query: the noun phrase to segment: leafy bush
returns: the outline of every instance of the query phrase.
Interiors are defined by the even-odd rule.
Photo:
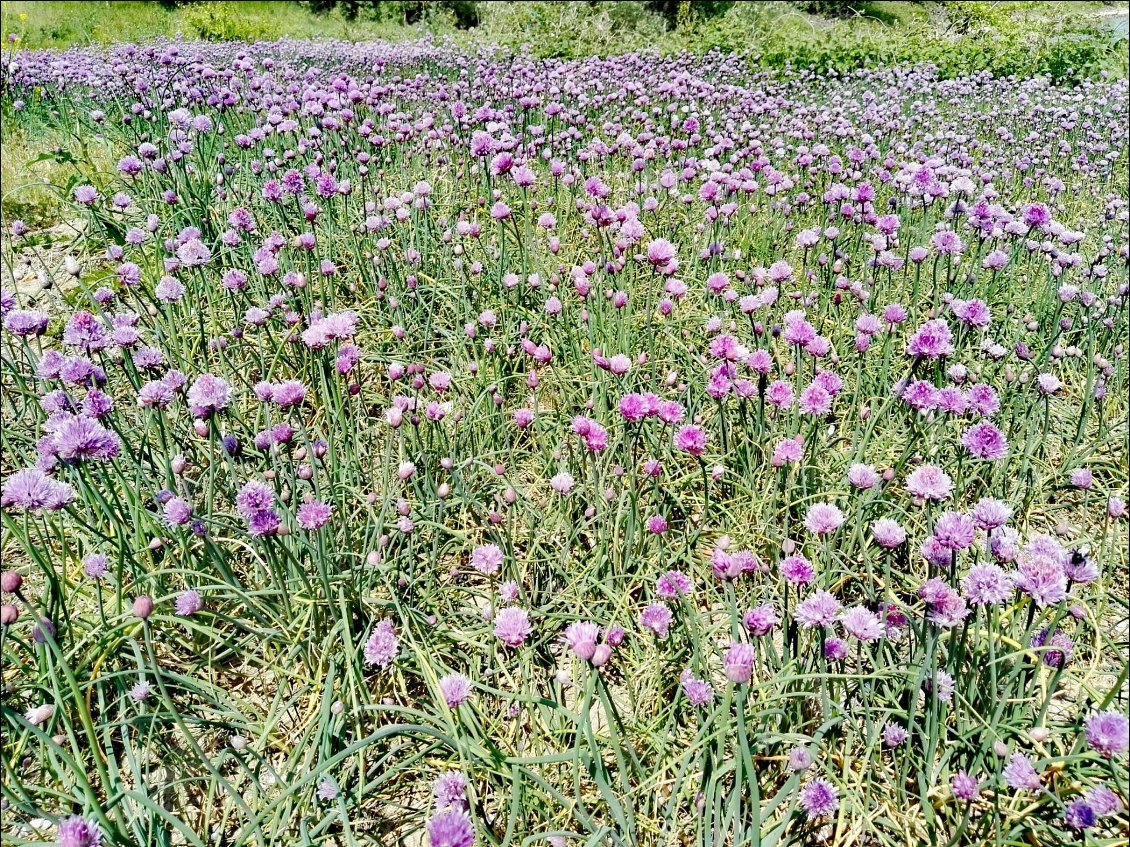
[[[193,4],[186,9],[184,15],[185,22],[196,35],[203,39],[211,41],[244,41],[249,42],[277,37],[281,34],[273,23],[268,19],[248,15],[239,9],[239,4],[225,0],[217,0],[217,2],[204,2]]]
[[[538,2],[492,3],[482,6],[482,22],[478,33],[482,40],[517,49],[526,46],[535,56],[569,58],[590,55],[605,55],[641,49],[658,43],[666,35],[666,26],[662,17],[648,9],[644,2],[590,3],[577,0],[550,3]]]

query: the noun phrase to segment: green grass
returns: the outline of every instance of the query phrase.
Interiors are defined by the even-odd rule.
[[[19,38],[18,45],[28,48],[63,47],[98,43],[135,42],[160,37],[197,36],[192,26],[193,14],[200,14],[189,6],[170,10],[157,3],[122,0],[118,2],[63,2],[45,0],[41,2],[5,2],[0,13],[0,30],[6,42],[13,33]],[[350,22],[335,14],[315,16],[296,2],[258,2],[248,0],[224,6],[238,5],[238,18],[253,33],[261,33],[261,37],[332,38],[351,40],[405,38],[421,34],[418,29],[362,20]]]

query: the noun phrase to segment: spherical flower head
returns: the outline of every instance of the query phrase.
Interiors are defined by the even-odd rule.
[[[147,699],[151,694],[151,688],[149,684],[146,680],[140,680],[132,686],[128,694],[129,698],[135,702],[142,702]]]
[[[745,684],[749,682],[752,676],[753,666],[755,658],[755,651],[752,645],[742,642],[733,641],[724,656],[724,668],[727,679],[736,684]]]
[[[926,358],[934,360],[946,356],[952,355],[955,351],[952,332],[946,322],[940,319],[934,319],[928,321],[918,328],[909,340],[906,348],[908,355],[914,358]]]
[[[553,476],[550,480],[550,486],[554,491],[563,496],[569,494],[575,484],[573,476],[566,471],[561,471]]]
[[[392,620],[385,618],[378,622],[364,645],[364,656],[366,664],[378,666],[382,668],[387,667],[395,658],[399,650],[399,643]]]
[[[845,640],[834,636],[825,638],[823,646],[823,652],[826,659],[833,661],[842,661],[847,657],[849,646]]]
[[[883,729],[883,744],[889,748],[893,748],[902,744],[908,736],[907,730],[899,724],[889,720],[885,725]]]
[[[828,415],[832,408],[832,395],[820,385],[813,383],[802,390],[799,400],[799,407],[803,413],[818,416]]]
[[[1041,394],[1046,396],[1054,394],[1062,388],[1063,384],[1055,375],[1048,373],[1043,373],[1038,376],[1036,381],[1038,390]]]
[[[256,538],[274,535],[278,532],[281,526],[281,520],[278,514],[272,510],[265,510],[256,513],[249,518],[247,530],[249,535]]]
[[[812,505],[808,511],[804,523],[809,532],[819,536],[826,536],[838,529],[843,523],[845,518],[841,510],[832,503],[818,503]]]
[[[171,527],[176,526],[184,526],[191,520],[193,513],[193,506],[181,497],[173,497],[164,504],[164,516],[166,524]]]
[[[796,747],[789,751],[787,768],[793,772],[799,772],[807,770],[813,763],[812,757],[804,747]]]
[[[774,608],[770,603],[765,603],[748,611],[743,618],[743,623],[751,634],[759,637],[768,634],[779,622]]]
[[[705,430],[698,426],[689,424],[681,427],[675,432],[674,443],[675,448],[696,457],[700,457],[706,449],[707,438]]]
[[[435,808],[441,811],[451,808],[466,809],[468,804],[466,794],[468,783],[467,778],[462,771],[452,770],[438,776],[432,785],[432,790]]]
[[[1061,563],[1047,556],[1042,555],[1024,559],[1018,566],[1012,577],[1015,585],[1021,592],[1030,596],[1039,608],[1054,605],[1066,599],[1068,586],[1067,576]]]
[[[473,847],[475,840],[474,827],[466,811],[460,808],[449,808],[433,816],[427,826],[430,847]]]
[[[297,380],[287,380],[272,387],[270,398],[277,405],[284,408],[300,405],[304,402],[307,390],[304,384]]]
[[[829,816],[839,808],[839,798],[837,789],[827,780],[819,778],[807,784],[801,791],[799,797],[799,802],[810,820]]]
[[[587,621],[575,621],[566,628],[563,638],[566,645],[581,661],[588,661],[592,659],[597,647],[597,642],[600,636],[600,629],[595,623]]]
[[[972,519],[959,512],[948,511],[941,514],[935,524],[934,537],[942,548],[952,551],[962,550],[972,545],[975,535],[976,528]]]
[[[71,486],[53,479],[38,468],[30,468],[17,471],[7,478],[0,489],[0,507],[6,509],[17,507],[30,511],[41,509],[58,510],[74,501],[77,495]]]
[[[1102,817],[1118,814],[1124,807],[1123,801],[1115,791],[1105,784],[1100,784],[1088,789],[1085,794],[1085,799],[1097,816]]]
[[[1015,791],[1032,790],[1039,790],[1041,783],[1040,774],[1036,771],[1029,757],[1022,753],[1018,752],[1012,755],[1008,763],[1002,771],[1002,775],[1007,785]]]
[[[1110,759],[1125,754],[1130,747],[1130,721],[1126,715],[1113,711],[1103,711],[1088,716],[1084,723],[1087,740],[1091,748],[1104,758]]]
[[[945,471],[933,464],[923,464],[909,474],[906,481],[907,490],[913,495],[924,500],[942,501],[949,498],[953,491],[953,481]]]
[[[59,847],[97,847],[103,842],[103,833],[97,824],[78,816],[73,816],[64,819],[58,824],[57,841]]]
[[[154,601],[149,597],[144,595],[135,598],[132,604],[132,611],[135,616],[143,620],[148,618],[152,613],[154,609]]]
[[[1086,490],[1091,489],[1094,483],[1093,473],[1090,469],[1084,468],[1076,468],[1071,472],[1070,477],[1071,484],[1075,487]]]
[[[514,648],[523,644],[531,633],[532,629],[527,611],[518,606],[510,606],[500,610],[495,617],[493,631],[495,636],[508,647]]]
[[[876,641],[886,633],[884,624],[878,615],[862,606],[855,606],[844,611],[841,616],[841,622],[846,632],[853,637],[864,642]]]
[[[1094,827],[1097,821],[1097,817],[1093,808],[1084,800],[1076,799],[1067,804],[1064,816],[1064,822],[1069,827],[1080,831]]]
[[[669,240],[661,238],[657,238],[650,241],[647,247],[647,260],[656,269],[666,273],[673,273],[677,267],[676,248]]]
[[[800,625],[805,628],[813,628],[829,626],[834,622],[841,608],[840,602],[829,592],[822,590],[817,590],[798,605],[795,611],[795,618]]]
[[[860,463],[856,463],[850,467],[847,474],[849,483],[854,487],[863,490],[870,489],[879,483],[880,477],[875,468],[870,465]]]
[[[1000,605],[1008,601],[1013,595],[1015,588],[1007,572],[996,563],[981,563],[973,566],[961,582],[962,591],[967,601],[974,606]]]
[[[999,429],[991,423],[983,421],[969,427],[962,436],[961,440],[964,447],[974,458],[993,461],[1005,458],[1008,453],[1008,440]]]
[[[685,695],[692,705],[701,708],[714,700],[714,688],[706,681],[695,677],[692,671],[688,668],[680,674],[680,683]]]
[[[974,506],[971,513],[974,522],[978,528],[989,531],[999,528],[1008,522],[1012,515],[1012,508],[1007,502],[986,496],[980,500]]]
[[[950,784],[954,798],[962,801],[969,802],[976,800],[980,793],[980,786],[977,779],[964,770],[960,770],[951,777]]]
[[[471,563],[474,568],[485,575],[492,575],[498,572],[504,562],[504,554],[500,547],[494,544],[487,544],[473,549],[471,556]]]
[[[1112,518],[1124,518],[1128,513],[1126,501],[1120,497],[1112,495],[1108,498],[1107,509],[1108,516]]]
[[[688,595],[692,590],[692,582],[686,574],[677,570],[670,570],[656,579],[656,595],[664,599],[675,599],[680,596]]]
[[[190,616],[200,611],[203,607],[203,601],[199,593],[195,590],[190,589],[178,595],[174,604],[176,614],[180,616]]]
[[[438,682],[441,694],[449,708],[454,709],[469,699],[472,692],[472,684],[470,679],[461,673],[452,673],[440,678]]]
[[[793,554],[782,560],[779,566],[781,574],[790,584],[799,585],[806,585],[812,582],[815,577],[815,568],[803,555]]]
[[[116,433],[102,426],[96,419],[64,413],[59,413],[48,420],[44,426],[51,436],[51,445],[56,457],[65,461],[77,463],[87,460],[107,461],[118,455],[121,445],[120,439]]]
[[[301,527],[306,530],[311,531],[318,529],[329,521],[332,515],[332,506],[316,499],[301,505],[297,511],[297,519]]]
[[[665,603],[651,603],[641,611],[639,618],[641,627],[650,630],[659,638],[665,638],[673,619],[673,615]]]
[[[619,410],[621,415],[625,420],[633,422],[642,420],[649,414],[649,404],[644,395],[636,393],[630,393],[624,395],[619,402]]]
[[[776,444],[771,459],[771,463],[774,468],[779,468],[791,463],[799,462],[803,454],[803,437],[799,435],[795,437],[783,439]]]
[[[222,378],[206,373],[198,377],[189,389],[187,396],[191,412],[196,417],[203,417],[227,408],[231,401],[232,393],[229,384]]]
[[[881,518],[872,523],[872,534],[877,544],[886,549],[894,549],[902,545],[906,540],[906,533],[904,528],[891,518]]]
[[[646,527],[649,532],[656,535],[661,535],[667,531],[668,524],[665,518],[661,515],[655,515],[648,518],[646,522]]]
[[[237,495],[235,501],[237,510],[245,519],[249,519],[257,513],[265,511],[273,507],[275,502],[275,495],[273,490],[263,483],[253,480],[246,483]]]

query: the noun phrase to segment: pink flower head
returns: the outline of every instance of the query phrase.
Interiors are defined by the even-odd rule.
[[[493,631],[495,636],[507,646],[513,648],[522,645],[532,632],[532,629],[527,611],[517,606],[510,606],[500,610],[495,617]]]

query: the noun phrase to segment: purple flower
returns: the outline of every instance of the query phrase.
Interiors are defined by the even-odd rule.
[[[288,380],[272,386],[271,399],[276,405],[285,408],[302,404],[306,395],[306,386],[298,380]]]
[[[926,500],[934,500],[939,501],[947,499],[953,494],[953,480],[939,467],[932,464],[923,464],[909,474],[906,481],[907,490],[916,497]]]
[[[399,643],[392,620],[388,618],[384,618],[376,624],[364,646],[364,657],[367,664],[385,668],[395,659],[399,649]]]
[[[188,524],[192,517],[193,511],[193,506],[187,501],[179,497],[173,497],[164,504],[164,517],[166,522],[170,527],[181,526]]]
[[[897,723],[890,721],[884,725],[883,732],[883,741],[884,745],[890,748],[896,747],[903,743],[908,736],[908,732],[904,727]]]
[[[980,786],[978,780],[972,776],[965,770],[960,770],[952,776],[950,782],[951,790],[955,799],[970,802],[977,799],[980,793]]]
[[[594,623],[587,621],[575,621],[566,628],[563,638],[566,645],[575,655],[583,661],[589,661],[595,654],[600,633],[600,628]]]
[[[1002,771],[1002,775],[1007,785],[1015,791],[1032,790],[1039,790],[1041,783],[1040,774],[1036,771],[1029,757],[1022,753],[1018,752],[1013,754],[1008,763]]]
[[[755,659],[755,652],[753,646],[742,642],[734,641],[725,653],[724,660],[725,674],[730,681],[736,684],[744,684],[749,682],[752,676],[753,666]]]
[[[975,524],[980,528],[987,531],[995,529],[1006,524],[1012,515],[1012,509],[1010,505],[1003,501],[989,497],[980,499],[974,506],[971,513]]]
[[[485,575],[492,575],[498,572],[504,560],[503,550],[494,544],[487,544],[473,549],[471,556],[471,563],[473,567]]]
[[[76,496],[74,489],[69,485],[55,480],[35,468],[18,470],[7,478],[0,489],[0,508],[9,508],[17,506],[29,511],[40,509],[57,510],[73,502]]]
[[[1097,817],[1092,807],[1085,800],[1077,799],[1070,802],[1065,809],[1064,820],[1065,824],[1072,829],[1083,830],[1095,826]]]
[[[670,609],[663,603],[656,602],[649,605],[641,611],[639,618],[640,626],[650,630],[660,638],[666,637],[673,619]]]
[[[47,329],[49,322],[49,316],[41,312],[13,309],[5,315],[3,325],[4,329],[16,335],[23,336],[34,336],[42,334]]]
[[[452,770],[440,775],[432,784],[433,799],[436,810],[441,811],[451,808],[460,809],[467,809],[466,791],[468,783],[465,774],[458,770]]]
[[[460,808],[449,808],[433,816],[427,826],[430,847],[473,847],[475,840],[474,827],[466,811]]]
[[[818,778],[809,783],[802,788],[799,797],[799,802],[810,820],[828,816],[837,810],[839,806],[839,797],[837,789],[827,780]]]
[[[959,512],[948,511],[941,514],[935,523],[934,536],[940,546],[947,550],[955,551],[962,550],[972,545],[975,535],[975,525],[970,518]]]
[[[840,602],[828,592],[823,590],[817,590],[798,605],[795,611],[795,618],[802,627],[811,628],[830,626],[835,620],[841,608]]]
[[[892,519],[882,518],[875,521],[871,528],[874,539],[882,548],[893,549],[902,545],[906,539],[906,533],[902,526]]]
[[[816,503],[809,508],[804,522],[807,529],[814,534],[821,536],[829,535],[841,526],[844,521],[844,516],[840,509],[831,503]]]
[[[73,816],[64,819],[58,824],[57,841],[59,847],[97,847],[103,842],[103,833],[98,825],[81,817]]]
[[[841,622],[848,634],[863,642],[870,642],[880,639],[885,633],[885,627],[879,616],[862,606],[855,606],[844,611],[841,617]]]
[[[1002,459],[1008,454],[1008,441],[1000,430],[990,422],[980,422],[969,427],[962,436],[962,444],[974,458],[986,460],[997,460]]]
[[[1021,592],[1030,596],[1037,606],[1041,608],[1059,603],[1066,598],[1068,585],[1067,577],[1060,563],[1044,555],[1027,559],[1020,564],[1013,576],[1014,583]]]
[[[331,506],[319,500],[313,500],[301,505],[297,511],[297,519],[300,526],[304,529],[310,531],[318,529],[329,521],[333,511]]]
[[[203,607],[203,601],[199,593],[195,590],[190,589],[178,595],[175,601],[174,606],[176,614],[182,616],[190,616],[200,611]]]
[[[454,709],[469,699],[472,692],[472,684],[470,679],[463,674],[453,673],[441,677],[438,681],[441,694],[449,708]]]
[[[1102,817],[1116,814],[1122,810],[1123,802],[1116,792],[1106,785],[1097,785],[1088,790],[1085,795],[1086,802],[1090,805],[1097,816]]]
[[[694,425],[684,425],[677,430],[674,437],[674,446],[679,450],[690,454],[699,458],[705,450],[707,440],[705,431],[701,427]]]
[[[880,476],[872,466],[866,464],[858,463],[852,465],[849,469],[847,474],[849,482],[854,487],[865,490],[873,487],[878,484],[880,480]]]
[[[511,606],[502,609],[495,615],[493,631],[495,636],[507,646],[513,648],[522,645],[531,633],[532,629],[527,611],[518,606]]]
[[[779,566],[780,573],[790,584],[799,585],[808,585],[815,577],[815,569],[812,565],[803,555],[794,554],[782,560]]]
[[[934,319],[926,322],[913,334],[907,344],[907,354],[914,358],[923,358],[936,359],[954,354],[953,337],[952,332],[944,320]]]
[[[750,633],[759,637],[768,634],[779,622],[774,607],[770,604],[766,603],[752,609],[745,614],[743,621]]]
[[[1101,756],[1108,759],[1125,754],[1130,747],[1130,722],[1126,715],[1113,711],[1103,711],[1088,716],[1084,723],[1088,744]]]
[[[706,681],[695,677],[692,671],[688,668],[680,674],[680,683],[685,695],[693,706],[702,707],[714,700],[714,688]]]
[[[90,459],[104,461],[111,459],[118,455],[121,445],[120,440],[116,433],[103,427],[97,420],[83,416],[61,413],[48,420],[44,428],[50,433],[55,455],[64,461],[79,462]]]
[[[202,417],[225,409],[230,403],[232,395],[230,385],[222,378],[206,373],[198,377],[189,389],[187,396],[192,414],[197,417]]]
[[[961,582],[962,590],[968,602],[974,606],[991,605],[999,605],[1008,601],[1013,595],[1015,588],[1008,574],[999,565],[992,563],[982,563],[973,566]]]

